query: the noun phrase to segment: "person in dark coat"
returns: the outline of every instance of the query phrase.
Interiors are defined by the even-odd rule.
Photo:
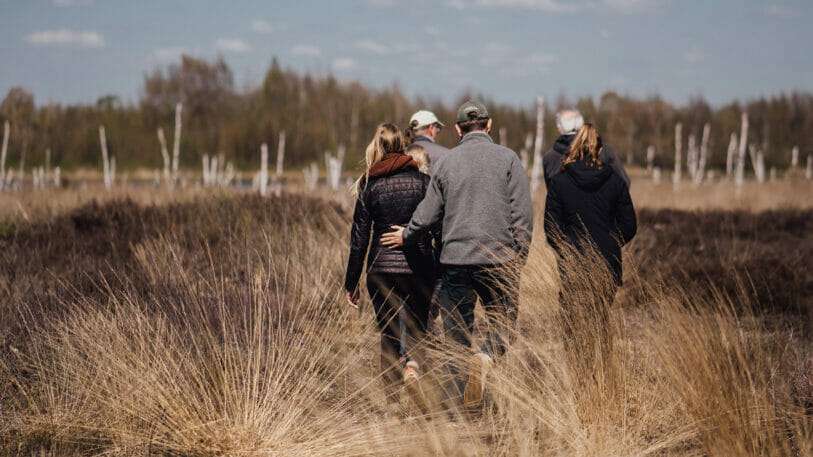
[[[560,298],[566,351],[578,362],[582,374],[594,374],[600,361],[604,368],[614,365],[606,362],[612,355],[613,338],[610,330],[610,311],[617,288],[622,284],[622,260],[621,247],[632,239],[636,233],[636,216],[627,185],[614,169],[602,161],[602,143],[595,128],[590,124],[584,124],[574,136],[570,149],[562,163],[562,172],[553,176],[549,184],[545,207],[544,224],[547,241],[557,253],[561,284]],[[601,359],[595,359],[596,354],[601,354]]]
[[[412,246],[388,250],[378,239],[394,225],[405,225],[425,195],[430,179],[427,175],[420,172],[418,166],[410,156],[404,154],[405,142],[402,132],[393,124],[385,123],[378,126],[375,136],[366,149],[367,169],[354,186],[356,198],[345,281],[347,302],[357,309],[360,295],[358,287],[366,253],[367,261],[367,289],[374,307],[378,326],[381,332],[381,369],[386,386],[389,408],[394,410],[398,402],[397,391],[402,363],[407,362],[403,377],[408,389],[420,406],[424,401],[418,380],[417,345],[425,336],[435,269],[430,232]],[[402,346],[398,314],[403,307],[406,332],[406,344]]]
[[[562,162],[569,152],[571,144],[577,133],[584,124],[584,120],[580,112],[574,109],[567,109],[556,114],[556,124],[560,135],[555,141],[552,148],[543,157],[544,179],[546,187],[550,187],[550,180],[562,171]],[[613,149],[608,145],[604,145],[600,153],[602,163],[613,169],[625,182],[628,188],[630,184],[630,179],[616,155]]]

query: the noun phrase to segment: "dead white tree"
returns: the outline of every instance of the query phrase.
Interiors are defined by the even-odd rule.
[[[225,171],[221,178],[221,187],[228,187],[234,179],[235,175],[235,170],[232,162],[228,162],[225,168]]]
[[[112,156],[110,159],[110,163],[109,176],[111,186],[111,188],[114,182],[115,184],[116,170],[116,156]]]
[[[259,179],[259,191],[261,196],[265,197],[267,192],[268,176],[268,148],[266,143],[261,144],[261,165]]]
[[[104,185],[107,190],[110,190],[112,186],[112,182],[110,178],[110,163],[108,153],[105,130],[104,126],[100,124],[99,129],[99,135],[102,153],[103,163],[103,177]]]
[[[500,127],[499,132],[499,144],[503,146],[507,147],[507,129],[504,127]]]
[[[687,153],[687,168],[689,179],[693,181],[695,177],[697,171],[698,161],[698,153],[696,143],[696,138],[694,134],[690,134],[688,138]]]
[[[205,188],[209,185],[210,172],[209,167],[210,169],[210,163],[208,154],[203,153],[202,158],[202,183]]]
[[[338,191],[340,185],[342,168],[345,151],[344,145],[339,145],[336,157],[333,156],[326,151],[325,153],[326,163],[328,182],[331,188]]]
[[[699,186],[703,182],[708,155],[708,146],[710,134],[710,123],[706,123],[704,126],[700,149],[700,154],[696,170],[695,171],[694,182],[695,186]]]
[[[738,141],[736,132],[732,132],[730,138],[726,159],[726,178],[729,180],[734,169],[735,157],[737,150],[737,145]]]
[[[797,167],[798,165],[799,153],[799,148],[798,146],[794,146],[791,152],[791,166],[793,167]]]
[[[277,179],[281,177],[283,173],[283,167],[285,151],[286,139],[286,135],[285,131],[281,131],[279,136],[278,145],[277,155],[276,168],[275,176]],[[355,117],[358,117],[357,113]]]
[[[167,186],[171,186],[171,173],[170,171],[171,163],[169,154],[163,129],[159,127],[157,130],[157,133],[161,150],[164,166],[163,171],[164,181]]]
[[[749,122],[747,112],[743,112],[741,118],[741,131],[738,150],[736,174],[735,180],[736,184],[736,195],[740,197],[744,183],[745,161],[745,155],[747,144],[747,137]]]
[[[312,162],[309,168],[303,169],[304,179],[307,187],[309,191],[315,190],[318,184],[319,176],[318,164],[316,162]]]
[[[529,152],[533,144],[533,133],[528,132],[525,139],[524,146],[520,153],[521,162],[524,169],[527,171],[529,170]]]
[[[544,100],[542,96],[537,96],[537,121],[533,155],[533,163],[531,177],[531,189],[535,192],[539,187],[542,170],[542,153],[544,126]]]
[[[177,184],[179,163],[180,145],[182,118],[182,103],[178,102],[176,105],[175,114],[175,128],[173,142],[172,170],[171,177],[172,184],[173,188]]]
[[[651,172],[653,171],[654,167],[655,151],[655,147],[651,145],[647,147],[646,157],[647,163],[647,170]]]
[[[54,170],[54,174],[53,178],[54,186],[57,188],[61,187],[61,170],[59,166],[56,166]]]
[[[756,170],[757,179],[759,183],[764,183],[766,180],[766,172],[764,158],[764,153],[762,150],[758,150],[756,154]]]
[[[4,132],[2,146],[0,150],[0,190],[2,190],[5,186],[6,171],[5,167],[7,154],[8,144],[10,132],[10,125],[8,119],[4,123]]]
[[[673,178],[673,192],[679,192],[680,188],[681,173],[682,169],[681,167],[682,155],[682,123],[678,122],[675,127],[675,160]]]

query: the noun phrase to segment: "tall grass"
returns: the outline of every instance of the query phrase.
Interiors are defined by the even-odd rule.
[[[622,290],[616,303],[584,299],[582,313],[562,314],[555,256],[538,234],[522,276],[519,319],[511,347],[489,372],[487,398],[483,411],[452,418],[437,408],[437,385],[442,383],[446,363],[465,364],[465,348],[431,347],[422,367],[424,384],[435,408],[425,417],[404,401],[405,417],[398,423],[388,416],[377,368],[377,335],[368,303],[359,314],[344,303],[341,289],[349,215],[341,205],[296,196],[267,200],[241,195],[224,195],[159,208],[124,204],[81,208],[15,235],[20,247],[5,242],[2,261],[32,275],[26,287],[13,283],[8,290],[47,289],[28,300],[17,294],[3,309],[3,354],[0,358],[0,453],[8,455],[357,455],[651,456],[810,455],[813,450],[813,427],[806,400],[786,370],[799,356],[810,357],[809,338],[766,324],[746,288],[736,296],[721,291],[699,294],[678,284],[640,277],[634,254],[625,263],[627,287],[647,288],[645,295]],[[607,336],[596,337],[596,316],[606,316]],[[589,263],[576,273],[589,277],[600,275]],[[475,340],[480,339],[485,325],[479,315]],[[569,333],[579,345],[562,344]],[[630,253],[645,249],[633,244]],[[627,296],[646,302],[629,303]]]

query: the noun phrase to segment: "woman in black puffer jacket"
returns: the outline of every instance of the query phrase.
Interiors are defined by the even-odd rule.
[[[350,249],[345,281],[347,299],[350,305],[357,308],[359,299],[358,285],[363,267],[365,254],[367,254],[367,289],[375,309],[377,323],[381,332],[381,367],[388,392],[388,401],[391,407],[399,402],[396,396],[400,373],[400,362],[416,358],[415,347],[425,336],[435,272],[431,238],[422,240],[414,246],[390,249],[380,243],[380,235],[390,231],[393,225],[405,226],[425,194],[430,178],[421,172],[411,157],[404,154],[405,142],[401,130],[393,124],[385,123],[377,127],[375,136],[366,149],[366,171],[355,184],[356,201],[351,232]],[[405,310],[407,344],[402,354],[398,311],[403,306]],[[412,380],[417,382],[417,363],[411,360],[403,376],[409,389]]]

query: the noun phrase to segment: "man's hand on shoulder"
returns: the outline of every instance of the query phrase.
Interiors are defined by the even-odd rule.
[[[389,247],[390,249],[394,249],[403,246],[403,235],[404,227],[395,225],[391,226],[394,231],[383,234],[380,239],[382,245]]]

